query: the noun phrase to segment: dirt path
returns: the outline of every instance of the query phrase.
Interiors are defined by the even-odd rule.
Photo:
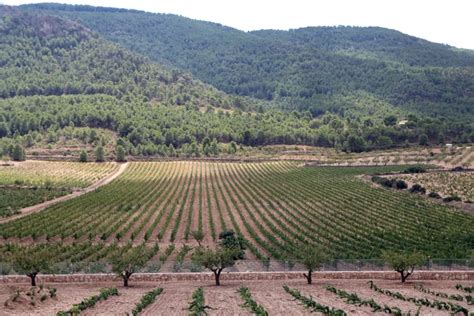
[[[123,173],[126,169],[129,163],[127,162],[120,165],[117,171],[99,180],[90,186],[86,188],[79,190],[73,192],[73,193],[63,196],[38,204],[21,209],[19,214],[5,218],[0,219],[0,224],[12,221],[25,216],[42,211],[43,210],[48,207],[80,196],[93,191],[100,187],[105,185],[111,182]]]

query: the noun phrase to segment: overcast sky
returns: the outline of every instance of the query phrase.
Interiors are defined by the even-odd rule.
[[[216,22],[246,31],[261,29],[285,29],[309,26],[326,26],[341,25],[364,26],[380,26],[395,29],[405,33],[433,41],[452,45],[457,47],[474,49],[474,0],[451,0],[447,1],[433,0],[119,0],[73,0],[53,1],[47,2],[54,2],[137,9],[151,12],[164,13],[172,13],[196,19]],[[0,0],[0,3],[12,5],[47,1]]]

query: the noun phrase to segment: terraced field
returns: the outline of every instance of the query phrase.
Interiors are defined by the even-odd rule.
[[[364,165],[378,165],[425,164],[436,165],[443,168],[451,168],[459,166],[466,168],[474,168],[474,147],[470,145],[465,146],[443,147],[434,147],[430,148],[424,147],[404,148],[397,148],[388,150],[364,152],[360,153],[350,153],[338,152],[333,149],[312,147],[296,148],[299,150],[282,150],[273,152],[269,149],[260,154],[263,157],[277,157],[281,159],[310,161],[316,164],[323,165],[357,166]]]
[[[46,185],[68,187],[73,188],[82,188],[87,186],[111,173],[119,167],[114,163],[85,163],[70,162],[26,161],[24,162],[16,162],[12,165],[8,166],[0,166],[0,185],[11,185],[42,186]]]
[[[417,183],[423,186],[430,192],[436,192],[443,196],[458,196],[464,201],[474,201],[474,172],[436,172],[438,173],[430,172],[431,173],[411,174],[393,176],[395,177],[411,183]]]
[[[261,259],[268,257],[277,259],[294,258],[301,244],[307,242],[324,245],[336,258],[377,258],[384,249],[416,249],[424,251],[433,258],[467,258],[474,247],[474,216],[462,213],[408,193],[391,191],[373,187],[359,179],[358,175],[378,172],[399,171],[407,167],[304,167],[294,162],[240,163],[182,162],[143,162],[131,163],[122,175],[111,183],[95,191],[49,208],[41,212],[0,225],[0,234],[3,238],[2,243],[23,241],[28,243],[49,240],[84,242],[98,242],[108,245],[118,242],[124,244],[159,243],[162,249],[170,244],[193,244],[190,231],[199,230],[205,232],[204,244],[213,244],[222,230],[231,229],[244,236],[248,241],[247,257]]]

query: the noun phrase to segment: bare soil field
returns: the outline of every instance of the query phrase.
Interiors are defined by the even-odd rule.
[[[34,306],[30,304],[19,304],[12,307],[4,307],[3,304],[18,288],[29,289],[28,285],[0,285],[0,301],[2,305],[0,315],[53,315],[62,310],[66,310],[76,303],[99,292],[101,288],[117,286],[120,296],[112,296],[80,314],[85,315],[126,315],[132,310],[143,294],[157,287],[161,287],[165,290],[157,296],[156,300],[143,311],[141,315],[186,315],[192,292],[199,287],[203,288],[206,305],[212,307],[208,311],[210,315],[250,315],[249,311],[242,307],[243,302],[237,291],[242,285],[248,287],[254,300],[265,308],[269,315],[307,315],[311,313],[289,294],[285,292],[282,286],[287,285],[293,289],[298,289],[304,296],[310,296],[318,303],[343,310],[349,315],[371,315],[375,313],[368,307],[361,307],[347,303],[324,288],[327,284],[351,293],[355,293],[362,299],[372,299],[382,306],[398,307],[405,313],[418,311],[418,307],[413,303],[400,300],[373,291],[367,284],[368,280],[315,280],[314,284],[308,286],[303,280],[259,281],[225,281],[222,286],[217,287],[208,282],[165,282],[161,284],[150,282],[132,283],[131,288],[123,288],[117,283],[106,283],[46,284],[57,289],[57,298],[39,302]],[[451,294],[464,294],[455,288],[455,284],[467,282],[453,281],[410,281],[403,285],[399,281],[383,280],[376,280],[377,286],[401,293],[407,297],[426,298],[430,300],[448,301],[472,310],[472,306],[467,305],[466,301],[460,302],[438,297],[415,290],[414,286],[420,284],[433,291]],[[449,315],[450,312],[423,306],[420,310],[421,315]],[[473,284],[462,284],[466,286]]]

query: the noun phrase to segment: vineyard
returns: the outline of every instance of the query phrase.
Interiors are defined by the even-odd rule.
[[[222,163],[179,161],[175,162],[142,162],[130,163],[126,170],[111,183],[83,196],[52,206],[43,211],[0,225],[2,244],[13,243],[29,244],[49,241],[80,246],[82,250],[60,251],[62,260],[77,259],[92,261],[107,257],[109,247],[146,243],[160,246],[159,256],[173,251],[175,244],[196,245],[190,232],[199,231],[204,233],[204,244],[211,245],[217,241],[219,232],[232,229],[247,240],[247,258],[262,260],[269,258],[281,260],[297,259],[298,248],[304,243],[322,244],[335,258],[350,259],[363,259],[378,258],[384,249],[417,249],[435,258],[468,258],[474,246],[474,217],[404,192],[394,192],[366,184],[358,175],[401,170],[406,167],[303,167],[295,162],[237,163]],[[186,256],[189,249],[184,248],[182,258]]]
[[[57,189],[53,188],[36,188],[38,187],[30,188],[10,188],[1,188],[0,193],[0,217],[8,217],[19,213],[21,208],[26,207],[47,201],[66,194],[70,193],[70,191],[64,188]]]
[[[6,186],[10,185],[29,186],[45,186],[45,185],[57,187],[80,188],[86,187],[113,172],[118,166],[114,163],[90,163],[86,164],[73,162],[58,162],[36,161],[26,161],[24,162],[16,162],[12,165],[0,166],[0,185]]]
[[[115,163],[93,164],[86,164],[67,162],[57,162],[27,161],[23,162],[6,163],[0,166],[0,217],[8,217],[21,214],[23,208],[36,205],[69,194],[74,190],[85,188],[119,169]]]

